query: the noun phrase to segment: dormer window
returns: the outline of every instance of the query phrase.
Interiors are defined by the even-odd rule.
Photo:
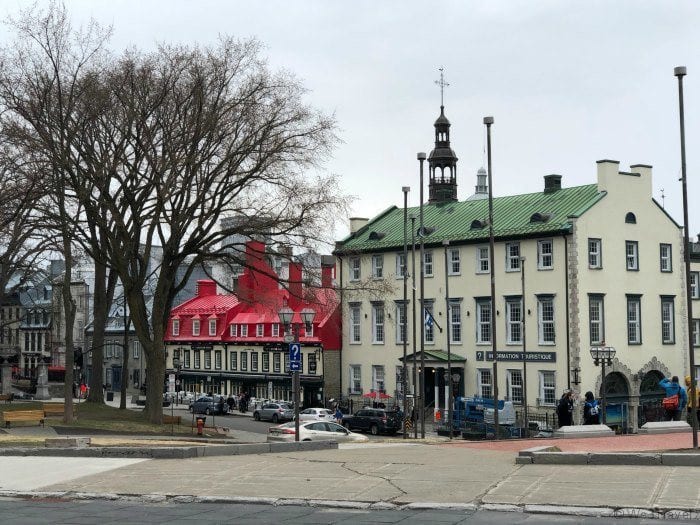
[[[371,231],[368,236],[369,240],[379,240],[383,239],[386,235],[387,234],[383,232]]]
[[[264,335],[264,324],[260,323],[256,325],[256,337],[263,337]]]
[[[172,321],[171,334],[173,336],[179,336],[180,327],[179,323],[179,319],[173,319]]]
[[[279,323],[273,323],[272,326],[272,337],[279,337]]]
[[[217,331],[217,320],[215,319],[210,319],[209,322],[209,336],[215,336]]]
[[[196,319],[192,319],[192,335],[195,336],[199,336],[200,334],[200,320]]]
[[[544,223],[551,219],[551,214],[545,213],[535,212],[530,218],[530,223]]]
[[[244,324],[242,324],[240,328],[240,333],[241,337],[248,337],[248,325]]]
[[[636,217],[634,213],[630,212],[628,212],[625,217],[625,223],[632,224],[636,224]]]
[[[478,220],[479,219],[472,221],[471,226],[470,224],[470,229],[475,230],[484,228],[486,224],[486,221]]]
[[[230,336],[231,337],[237,337],[238,333],[238,325],[234,324],[231,324],[229,328]]]

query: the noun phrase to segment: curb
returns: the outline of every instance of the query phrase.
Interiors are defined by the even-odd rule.
[[[180,459],[204,457],[275,453],[299,452],[338,449],[338,443],[334,441],[314,441],[311,442],[253,443],[249,444],[213,444],[196,446],[170,447],[103,447],[81,448],[20,448],[16,447],[0,448],[0,456],[22,456],[79,457],[114,458],[174,459]]]
[[[368,510],[451,510],[463,512],[489,511],[531,514],[548,514],[591,517],[610,517],[615,518],[628,517],[651,519],[700,520],[700,512],[695,508],[682,508],[606,507],[522,504],[415,502],[405,504],[379,501],[324,500],[316,499],[260,497],[224,496],[199,496],[156,494],[133,495],[129,494],[58,491],[17,491],[0,489],[0,498],[90,500],[123,501],[151,504],[157,503],[192,504],[204,503],[211,504],[247,504],[281,506],[297,506]]]
[[[535,464],[558,465],[579,465],[650,466],[700,466],[700,454],[696,453],[666,452],[661,453],[647,452],[620,452],[616,453],[596,452],[563,452],[529,449],[519,451],[515,459],[516,464],[522,465]]]

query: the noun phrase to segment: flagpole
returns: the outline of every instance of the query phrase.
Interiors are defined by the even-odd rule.
[[[425,357],[424,353],[425,331],[425,326],[423,318],[425,306],[424,301],[424,213],[423,215],[424,200],[423,165],[427,155],[423,152],[419,152],[417,156],[420,168],[420,187],[419,226],[420,248],[420,295],[421,317],[420,344],[420,360],[421,364],[420,371],[421,419],[421,438],[425,440]]]

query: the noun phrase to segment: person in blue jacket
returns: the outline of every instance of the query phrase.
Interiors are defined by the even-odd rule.
[[[658,385],[665,389],[666,397],[664,402],[665,418],[666,421],[680,421],[682,412],[687,403],[687,395],[684,388],[680,387],[678,376],[673,376],[671,380],[667,378],[662,379]],[[677,396],[678,401],[674,408],[665,404],[667,399]]]
[[[584,407],[584,425],[592,425],[600,423],[600,408],[598,402],[591,391],[587,391],[585,395],[586,401]]]

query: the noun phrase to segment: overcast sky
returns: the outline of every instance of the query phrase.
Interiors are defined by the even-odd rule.
[[[429,153],[433,146],[433,123],[439,114],[438,67],[445,68],[445,112],[451,123],[452,146],[458,157],[459,200],[473,194],[476,170],[485,163],[485,133],[482,117],[493,114],[492,138],[494,189],[495,196],[541,191],[545,174],[559,173],[565,187],[596,182],[596,159],[619,159],[621,171],[636,163],[653,164],[653,193],[659,202],[664,188],[666,209],[679,223],[683,223],[680,166],[678,91],[673,66],[688,66],[685,82],[686,122],[691,237],[700,232],[700,172],[700,149],[696,147],[700,125],[700,2],[692,0],[658,1],[434,1],[226,0],[68,0],[66,4],[77,23],[92,17],[115,28],[111,46],[117,51],[132,45],[148,50],[157,42],[214,43],[220,34],[257,38],[265,44],[271,66],[294,71],[310,91],[310,99],[317,107],[336,114],[343,142],[326,168],[342,176],[344,191],[355,196],[351,216],[371,217],[392,205],[402,205],[401,186],[411,186],[410,205],[418,205],[418,151]],[[30,3],[22,0],[3,0],[0,10],[4,16]],[[335,227],[339,238],[348,233],[348,221]],[[3,27],[0,38],[7,40],[7,29]]]

